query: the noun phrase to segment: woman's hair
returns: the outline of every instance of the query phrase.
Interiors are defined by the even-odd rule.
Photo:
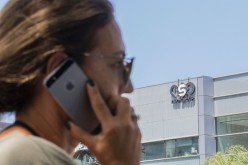
[[[33,94],[34,88],[40,76],[46,67],[47,60],[51,57],[52,54],[59,51],[65,52],[79,63],[84,59],[82,59],[83,53],[91,50],[97,45],[97,40],[95,35],[97,30],[109,23],[113,18],[113,8],[111,4],[108,0],[10,0],[2,10],[0,16],[0,112],[20,111],[28,102],[31,98]]]

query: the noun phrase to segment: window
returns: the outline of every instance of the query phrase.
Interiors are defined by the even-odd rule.
[[[216,120],[216,129],[217,139],[216,137],[217,143],[217,151],[225,152],[230,146],[235,145],[241,145],[247,148],[248,150],[248,141],[247,143],[248,135],[248,113],[243,113],[245,114],[241,114],[225,116],[217,117]]]
[[[169,140],[167,141],[166,142],[166,149],[165,147],[166,153],[166,158],[176,157],[175,151],[176,147],[175,148],[176,144],[175,140]]]
[[[248,132],[248,113],[244,114],[232,115],[227,116],[217,117],[216,122],[216,131],[217,135],[221,135],[228,134],[244,132]]]
[[[198,154],[198,138],[186,138],[182,139],[177,139],[176,142],[176,157],[185,156],[195,155]]]
[[[217,137],[217,151],[225,152],[230,146],[235,145],[241,145],[245,147],[246,148],[248,148],[248,144],[247,140],[248,138],[248,134],[240,134],[236,135],[232,135],[224,136]]]
[[[191,137],[189,138],[175,139],[171,140],[156,142],[143,144],[142,147],[143,147],[142,152],[142,160],[152,160],[156,159],[169,158],[187,156],[198,155],[198,137]]]
[[[164,158],[165,153],[164,152],[164,142],[162,141],[160,142],[152,143],[144,144],[142,147],[142,160],[148,160],[157,159]]]

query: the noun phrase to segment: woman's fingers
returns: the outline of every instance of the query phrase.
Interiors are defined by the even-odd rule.
[[[88,82],[87,87],[88,93],[92,108],[95,113],[96,116],[102,125],[106,124],[111,121],[112,117],[111,113],[105,102],[102,97],[96,85],[94,84],[89,84]]]
[[[94,136],[90,134],[86,131],[83,130],[71,122],[70,123],[70,128],[71,134],[73,138],[74,139],[84,144],[90,148],[93,146],[94,146],[95,142],[94,141]]]
[[[87,87],[88,93],[91,103],[91,105],[98,119],[104,128],[105,123],[107,125],[109,125],[112,121],[113,123],[113,115],[111,114],[111,110],[112,110],[117,118],[121,120],[121,121],[128,122],[131,120],[135,122],[137,122],[137,121],[139,117],[136,115],[134,113],[133,109],[130,105],[130,103],[128,99],[123,97],[117,96],[115,96],[111,97],[108,103],[108,107],[103,99],[96,85],[93,83],[89,84],[88,82]],[[111,109],[110,111],[109,106]]]
[[[131,108],[130,103],[128,99],[126,98],[125,98],[118,96],[112,96],[110,100],[109,99],[108,103],[110,107],[115,109],[115,117],[119,119],[121,121],[130,121],[131,117],[132,106]]]
[[[87,84],[87,88],[92,107],[97,117],[100,122],[102,127],[102,131],[96,135],[92,135],[73,124],[71,125],[71,129],[72,135],[76,140],[81,142],[87,146],[96,156],[101,163],[102,164],[114,165],[119,164],[137,165],[139,163],[140,145],[140,141],[141,137],[140,130],[137,123],[138,118],[135,114],[130,104],[129,100],[118,95],[116,96],[112,96],[106,105],[106,103],[102,97],[96,85]],[[113,116],[110,110],[113,110]]]

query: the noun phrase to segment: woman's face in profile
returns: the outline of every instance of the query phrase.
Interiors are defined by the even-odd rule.
[[[104,27],[99,30],[96,35],[97,45],[93,51],[89,52],[89,56],[84,58],[84,63],[82,66],[83,71],[85,72],[88,77],[95,81],[99,88],[104,99],[107,99],[114,95],[119,95],[123,93],[130,93],[133,89],[131,81],[128,82],[126,86],[124,83],[122,58],[125,53],[125,48],[119,27],[115,20],[113,20],[108,24]]]

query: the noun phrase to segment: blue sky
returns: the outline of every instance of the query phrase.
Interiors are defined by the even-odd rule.
[[[248,71],[248,18],[248,0],[112,0],[116,8],[116,16],[122,28],[124,38],[127,48],[128,54],[136,56],[136,58],[133,75],[134,84],[138,87],[173,81],[179,79],[183,79],[189,77],[195,77],[203,75],[214,77]]]
[[[214,77],[248,71],[248,18],[248,0],[111,0],[115,7],[116,18],[120,24],[127,49],[127,54],[136,57],[132,77],[135,87],[140,87],[153,85],[183,79],[190,77],[195,77],[204,75]],[[1,0],[0,5],[1,7],[7,0]]]

